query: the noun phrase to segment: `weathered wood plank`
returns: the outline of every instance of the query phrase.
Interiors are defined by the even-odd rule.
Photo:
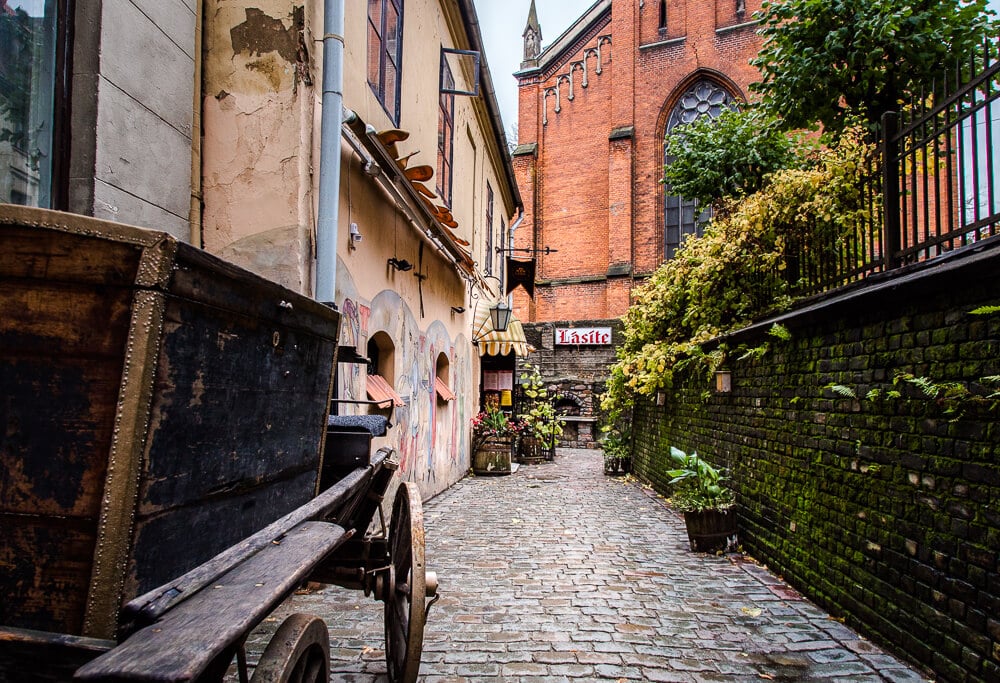
[[[64,682],[70,680],[76,669],[114,647],[115,641],[85,638],[63,634],[5,627],[0,626],[0,680],[23,683]]]
[[[198,677],[218,656],[252,629],[304,580],[314,566],[349,536],[341,526],[323,522],[307,522],[298,526],[279,542],[274,542],[217,580],[209,587],[165,614],[160,621],[137,632],[122,644],[79,669],[76,674],[76,680],[190,681]]]
[[[124,606],[121,613],[123,625],[141,627],[153,622],[170,609],[192,596],[219,577],[264,548],[296,526],[309,520],[328,519],[340,521],[343,509],[352,507],[359,491],[367,487],[374,473],[383,463],[380,459],[375,465],[357,470],[306,504],[271,524],[187,573],[136,598]]]
[[[39,516],[0,514],[0,625],[75,634],[81,633],[86,594],[95,542],[93,521]]]
[[[4,249],[0,251],[0,278],[41,280],[51,283],[71,283],[128,287],[134,282],[142,249],[139,245],[106,241],[87,236],[45,231],[25,226],[6,226],[3,239]]]

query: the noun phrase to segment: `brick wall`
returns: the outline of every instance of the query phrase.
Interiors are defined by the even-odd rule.
[[[731,361],[732,393],[704,396],[705,385],[688,386],[660,409],[648,403],[636,408],[634,470],[660,490],[666,490],[666,448],[673,445],[730,468],[738,495],[741,540],[746,550],[853,627],[935,671],[945,681],[1000,681],[1000,409],[992,402],[956,404],[962,415],[946,415],[947,405],[927,398],[913,387],[903,388],[904,399],[867,400],[869,389],[890,387],[897,370],[944,381],[990,386],[982,378],[1000,374],[1000,314],[979,317],[968,312],[981,305],[1000,303],[1000,285],[995,278],[1000,256],[986,251],[805,308],[783,318],[793,337],[788,343],[771,340],[771,350],[757,361]],[[765,341],[766,322],[727,341],[753,346]],[[842,398],[827,385],[849,386],[860,399]]]
[[[691,79],[709,75],[740,97],[746,97],[748,84],[757,79],[757,71],[747,63],[759,51],[759,40],[752,27],[737,28],[736,0],[667,0],[667,30],[659,31],[659,2],[612,4],[611,14],[580,30],[579,39],[553,60],[519,73],[519,144],[536,146],[534,154],[516,165],[515,172],[525,205],[525,221],[515,234],[516,247],[555,248],[558,252],[538,256],[537,278],[547,287],[546,294],[530,303],[524,298],[515,300],[515,310],[523,321],[544,321],[618,317],[626,311],[633,274],[649,274],[663,260],[662,141],[668,112]],[[587,88],[582,85],[583,72],[571,66],[600,45],[601,73],[593,56],[587,58]],[[745,18],[760,8],[760,0],[747,0]],[[559,85],[559,112],[555,112],[555,97],[544,92]],[[568,74],[573,74],[573,100],[569,99]]]

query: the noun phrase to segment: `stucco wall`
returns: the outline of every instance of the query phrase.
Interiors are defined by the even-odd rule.
[[[393,290],[382,290],[370,299],[360,295],[355,274],[342,261],[338,268],[338,291],[344,292],[341,342],[363,351],[369,339],[378,332],[386,332],[395,342],[393,385],[406,405],[394,409],[391,420],[393,425],[386,436],[374,440],[373,447],[390,446],[396,450],[402,480],[416,482],[425,498],[444,490],[463,476],[469,469],[469,448],[471,412],[477,388],[478,361],[469,337],[461,331],[452,338],[440,320],[419,324],[419,311],[415,311]],[[337,392],[343,398],[365,399],[365,366],[341,364]],[[449,386],[458,398],[447,403],[437,399],[434,387],[437,359],[442,352],[449,358]],[[354,408],[353,412],[365,412],[366,408]]]
[[[304,294],[312,293],[312,91],[312,78],[303,7],[283,0],[256,2],[254,7],[215,0],[206,0],[203,123],[205,131],[202,153],[204,211],[203,218],[203,241],[205,249]]]
[[[73,78],[72,145],[70,176],[70,210],[85,215],[163,230],[183,240],[190,241],[189,217],[191,186],[192,125],[195,78],[195,0],[106,0],[78,4],[75,22]]]

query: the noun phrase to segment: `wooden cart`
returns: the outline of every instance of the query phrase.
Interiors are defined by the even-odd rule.
[[[436,579],[426,572],[420,496],[413,485],[399,486],[388,525],[381,518],[381,503],[397,466],[384,449],[364,463],[338,461],[338,444],[326,435],[340,319],[338,312],[158,232],[48,211],[0,204],[0,556],[0,680],[219,680],[235,658],[246,678],[242,645],[251,630],[303,581],[316,580],[361,589],[385,602],[386,650],[390,679],[412,681],[418,672],[427,599],[435,597]],[[326,625],[316,618],[295,615],[282,625],[254,672],[255,680],[328,680]]]

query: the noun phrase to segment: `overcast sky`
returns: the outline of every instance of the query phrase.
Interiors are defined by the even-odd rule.
[[[523,53],[523,43],[522,34],[526,24],[530,0],[474,0],[486,51],[486,55],[508,139],[512,127],[517,121],[517,106],[516,81],[511,74],[519,69]],[[542,33],[542,48],[548,47],[577,19],[593,4],[593,0],[536,0],[536,9]],[[1000,14],[1000,0],[990,0],[989,6]]]
[[[517,121],[517,108],[516,79],[511,75],[518,70],[523,56],[523,32],[527,22],[530,0],[474,0],[486,51],[486,56],[504,123],[504,129],[508,134]],[[535,0],[538,18],[541,29],[543,49],[549,45],[593,4],[593,0]]]

